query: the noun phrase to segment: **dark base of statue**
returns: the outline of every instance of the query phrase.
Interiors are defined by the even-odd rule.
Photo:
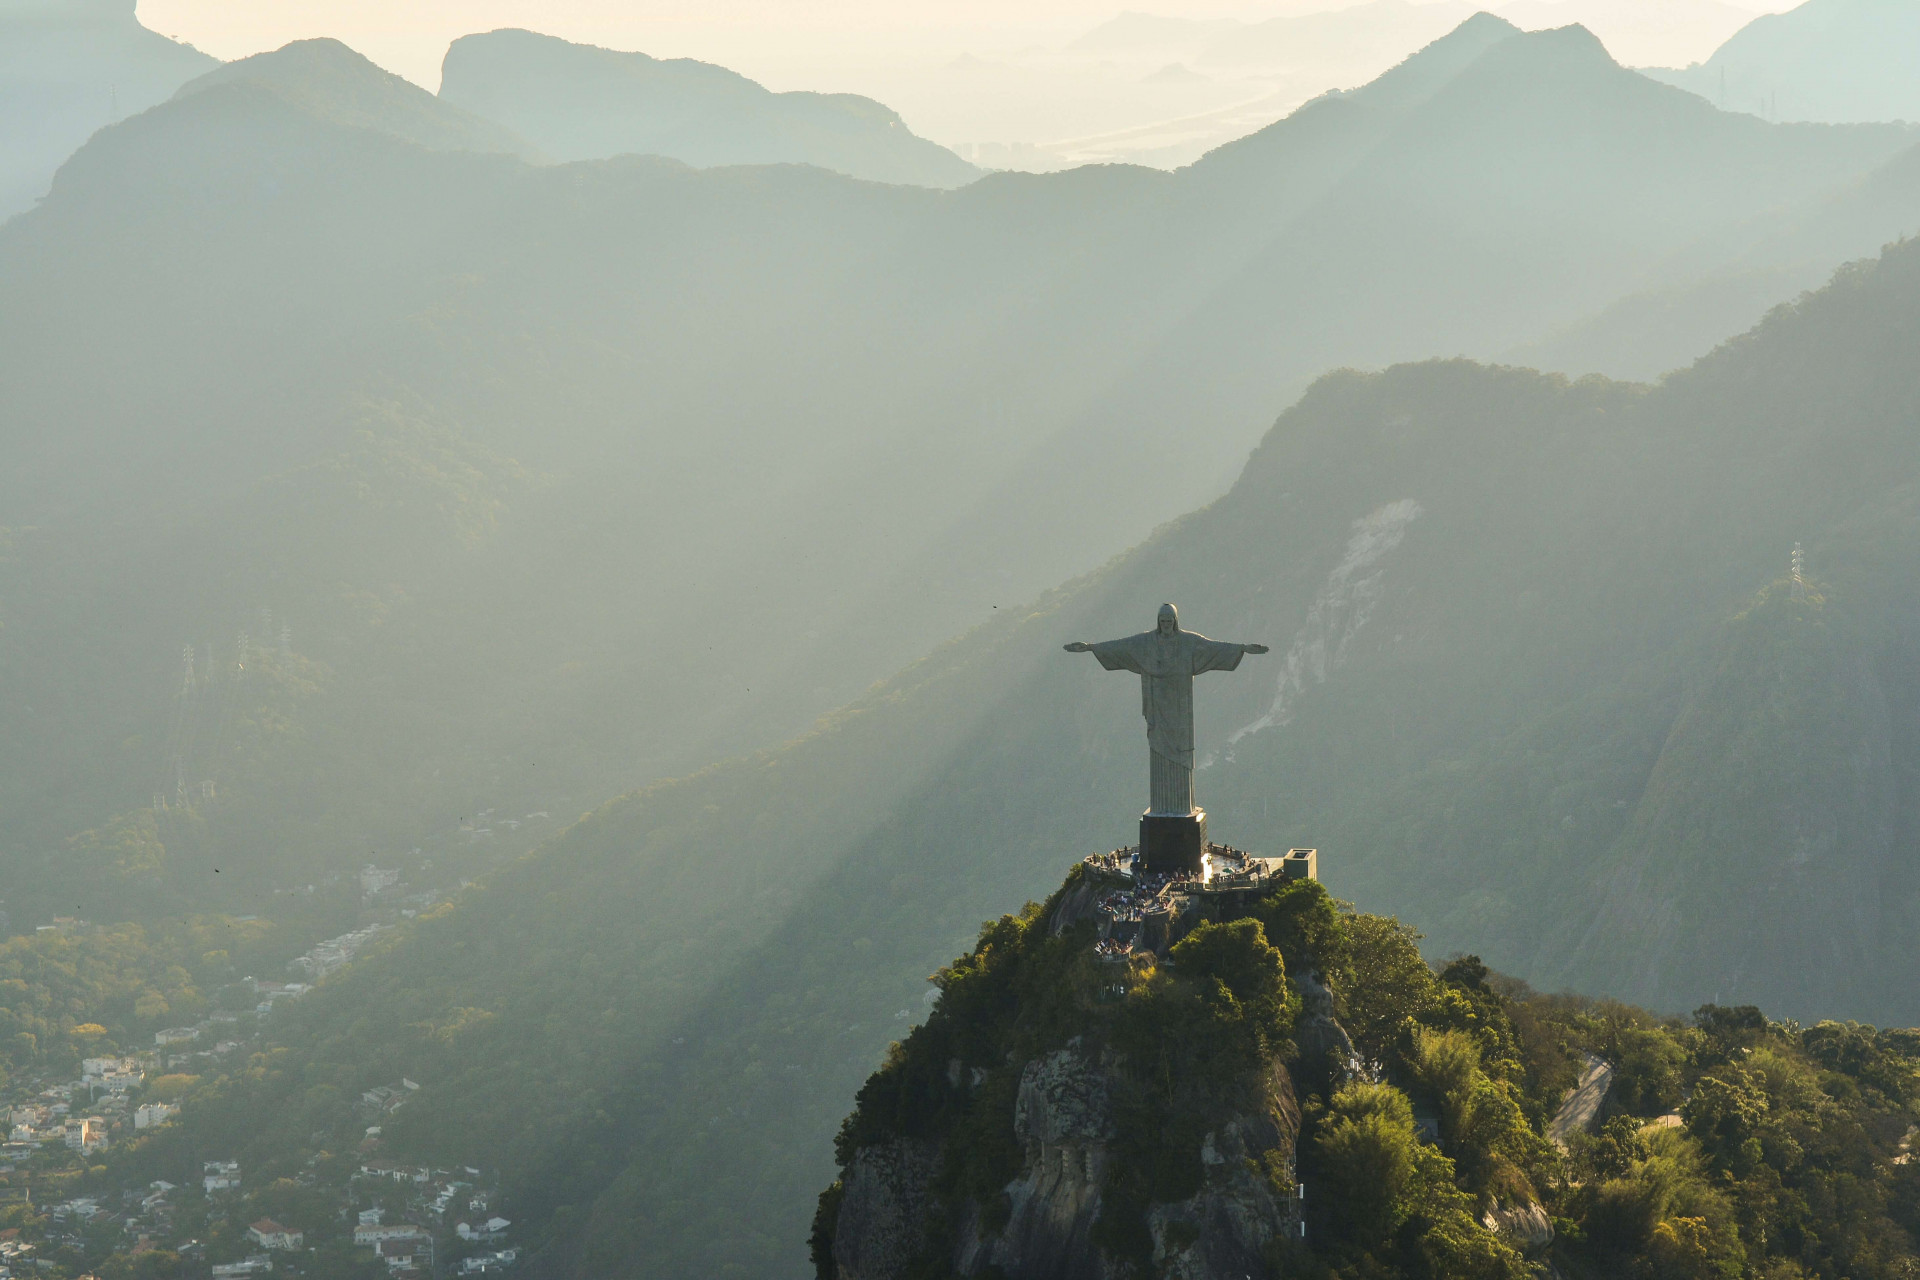
[[[1192,814],[1180,815],[1146,813],[1141,817],[1139,845],[1145,875],[1198,874],[1207,841],[1207,814],[1197,808]]]

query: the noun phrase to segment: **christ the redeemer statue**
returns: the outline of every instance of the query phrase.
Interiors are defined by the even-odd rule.
[[[1206,816],[1193,802],[1195,743],[1193,708],[1193,677],[1211,671],[1236,669],[1244,655],[1268,653],[1265,645],[1219,642],[1180,628],[1174,605],[1162,604],[1155,630],[1124,638],[1091,644],[1076,642],[1065,645],[1067,652],[1091,652],[1106,670],[1126,670],[1141,676],[1143,716],[1146,720],[1150,752],[1150,805],[1141,823],[1141,849],[1149,870],[1196,869],[1205,846]]]

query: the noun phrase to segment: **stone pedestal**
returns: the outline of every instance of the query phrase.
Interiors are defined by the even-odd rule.
[[[1198,874],[1207,841],[1207,816],[1204,810],[1197,809],[1186,815],[1144,813],[1141,819],[1139,844],[1144,874]]]

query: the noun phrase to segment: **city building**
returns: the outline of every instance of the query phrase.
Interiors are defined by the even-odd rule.
[[[100,1149],[107,1145],[106,1123],[103,1118],[96,1116],[67,1120],[64,1127],[64,1140],[67,1147],[85,1152]]]

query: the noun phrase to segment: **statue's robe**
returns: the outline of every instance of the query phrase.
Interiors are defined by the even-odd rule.
[[[1142,712],[1147,722],[1150,751],[1150,813],[1184,815],[1194,813],[1193,790],[1195,742],[1192,677],[1209,671],[1235,671],[1246,651],[1242,644],[1215,641],[1184,629],[1164,637],[1158,630],[1087,646],[1105,670],[1127,670],[1141,675]]]

